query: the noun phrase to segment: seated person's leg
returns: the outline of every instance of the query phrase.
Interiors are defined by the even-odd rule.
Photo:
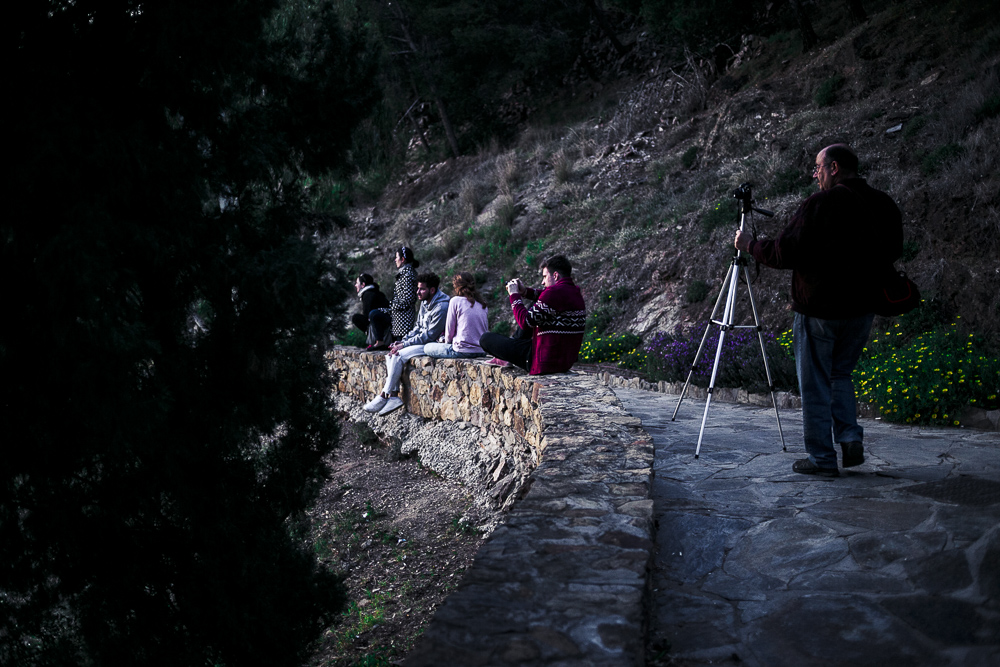
[[[364,314],[358,313],[353,314],[351,319],[354,326],[363,332],[367,332],[369,327],[369,318]]]
[[[479,345],[485,352],[499,359],[510,362],[527,371],[530,363],[531,339],[522,337],[513,339],[491,332],[486,332],[480,338]]]
[[[444,343],[427,343],[424,348],[424,355],[436,358],[452,358],[456,359],[467,358],[471,358],[484,356],[484,353],[471,352],[467,353],[456,350],[452,344]]]
[[[391,312],[386,309],[374,309],[367,315],[375,331],[379,342],[386,342],[388,333],[391,327]]]
[[[400,381],[403,367],[407,361],[416,356],[421,356],[424,352],[424,345],[414,345],[403,348],[395,355],[387,355],[386,359],[387,367],[387,379],[383,394],[389,396],[393,396],[398,395]]]

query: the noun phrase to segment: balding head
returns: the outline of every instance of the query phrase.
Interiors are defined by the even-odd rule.
[[[857,177],[858,161],[857,155],[845,144],[833,144],[820,151],[816,158],[816,167],[814,173],[821,190],[829,190],[844,180]]]

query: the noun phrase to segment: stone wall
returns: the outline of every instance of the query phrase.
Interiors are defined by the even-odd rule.
[[[357,421],[366,421],[382,438],[406,453],[417,453],[423,462],[440,474],[460,480],[472,489],[478,500],[507,508],[518,497],[530,474],[541,460],[544,447],[542,413],[539,407],[539,396],[543,388],[559,381],[550,377],[534,378],[514,369],[504,369],[478,361],[416,357],[407,364],[401,379],[401,394],[407,414],[436,422],[452,422],[457,427],[448,429],[450,436],[442,439],[440,427],[406,420],[377,418],[345,403],[341,409]],[[331,367],[337,374],[337,390],[363,404],[380,392],[386,379],[385,353],[369,353],[345,347],[337,349],[330,359]]]
[[[461,476],[474,492],[510,507],[506,520],[487,538],[456,591],[447,598],[405,664],[412,667],[435,665],[643,665],[645,611],[655,535],[650,494],[654,453],[651,439],[598,376],[576,373],[531,377],[513,368],[501,369],[477,360],[414,359],[404,371],[402,395],[407,409],[376,419],[359,408],[380,389],[385,377],[384,353],[367,353],[339,347],[330,356],[330,365],[337,373],[338,407],[370,424],[381,436],[399,439],[402,451],[412,447],[436,471]],[[504,479],[508,488],[496,494]]]

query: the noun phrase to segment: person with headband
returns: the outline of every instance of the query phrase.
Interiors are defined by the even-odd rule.
[[[412,248],[405,245],[395,252],[394,261],[398,271],[393,291],[393,296],[390,308],[377,309],[371,317],[374,325],[381,331],[390,333],[393,339],[400,340],[415,326],[417,317],[414,307],[417,300],[417,269],[421,263],[414,257]],[[370,351],[389,349],[389,336],[385,335],[367,348]]]

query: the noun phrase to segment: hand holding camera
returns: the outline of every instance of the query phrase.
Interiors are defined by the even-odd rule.
[[[520,294],[523,288],[519,279],[512,279],[506,284],[506,288],[509,295]]]

